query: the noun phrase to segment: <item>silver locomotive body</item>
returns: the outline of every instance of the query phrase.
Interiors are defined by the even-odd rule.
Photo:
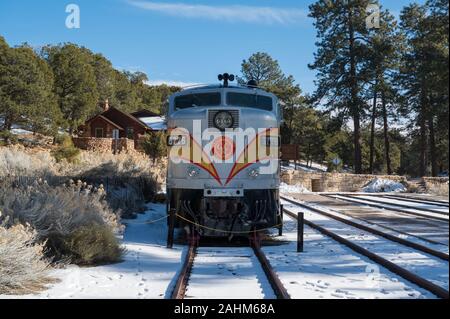
[[[182,90],[169,98],[168,121],[169,134],[168,138],[169,160],[167,176],[168,210],[174,210],[178,216],[176,226],[194,225],[201,236],[223,237],[235,234],[245,234],[253,230],[280,226],[281,218],[279,200],[279,130],[281,115],[276,96],[256,88],[242,87],[207,86]]]

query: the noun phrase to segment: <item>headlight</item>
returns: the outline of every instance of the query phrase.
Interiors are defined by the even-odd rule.
[[[195,177],[199,174],[199,170],[197,168],[193,167],[189,167],[188,169],[188,173],[187,171],[189,177]]]
[[[234,122],[232,115],[228,112],[222,111],[223,112],[218,112],[214,117],[214,126],[220,130],[225,130],[226,128],[230,128],[233,126]]]
[[[274,147],[278,147],[279,145],[279,137],[277,136],[261,136],[260,139],[260,144],[261,146]]]
[[[182,146],[186,145],[187,139],[188,138],[184,135],[169,135],[167,138],[167,145],[170,146]]]
[[[259,169],[253,169],[251,170],[250,170],[248,174],[250,176],[248,177],[255,178],[259,176]]]

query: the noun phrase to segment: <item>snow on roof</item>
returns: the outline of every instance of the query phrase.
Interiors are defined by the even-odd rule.
[[[146,125],[151,129],[156,131],[165,130],[167,129],[167,127],[165,122],[165,118],[160,116],[156,116],[152,117],[139,117],[138,119]]]

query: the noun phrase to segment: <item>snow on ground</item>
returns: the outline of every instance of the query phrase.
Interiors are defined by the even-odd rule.
[[[327,170],[327,166],[325,165],[320,164],[316,163],[312,163],[309,167],[304,161],[299,161],[296,166],[294,162],[289,162],[288,166],[283,165],[282,168],[287,170],[291,169],[295,169],[304,171],[309,172],[326,172]]]
[[[281,239],[289,241],[288,245],[276,246],[265,246],[263,249],[271,264],[275,269],[280,279],[293,299],[353,299],[358,298],[371,299],[434,298],[434,296],[382,267],[331,239],[306,226],[304,230],[304,252],[296,253],[297,227],[297,222],[286,216],[284,227],[284,234]]]
[[[402,184],[398,182],[395,182],[391,180],[377,178],[373,180],[363,188],[363,191],[367,193],[389,192],[405,192],[407,191],[406,187]]]
[[[19,128],[13,128],[12,130],[11,128],[11,133],[18,135],[28,135],[33,133],[30,131]]]
[[[439,212],[448,214],[449,212],[449,208],[447,207],[434,205],[425,203],[411,202],[399,199],[390,198],[376,197],[375,198],[371,196],[357,196],[357,198],[365,199],[382,203],[397,205],[407,206],[414,209],[421,210],[426,209],[433,210]]]
[[[364,220],[364,215],[359,218],[353,217],[343,214],[338,211],[325,206],[308,203],[308,206],[319,209],[337,217],[386,233],[394,236],[400,238],[440,251],[444,253],[449,254],[448,238],[447,243],[439,244],[435,244],[414,236],[427,236],[427,231],[423,229],[417,224],[410,224],[408,228],[408,222],[401,220],[394,223],[391,219],[381,218],[375,222],[378,224],[370,223]],[[410,216],[399,215],[401,216],[398,218],[404,218],[404,220],[411,218]],[[446,234],[442,229],[442,237],[448,236],[448,228]],[[402,229],[394,229],[401,225]]]
[[[363,196],[354,197],[350,199],[339,195],[333,195],[333,197],[339,199],[348,200],[354,203],[373,205],[379,205],[383,207],[382,209],[386,209],[387,210],[391,209],[395,210],[396,209],[400,209],[406,212],[409,212],[426,217],[435,217],[443,219],[449,219],[449,216],[440,212],[436,213],[417,209],[413,206],[411,208],[401,207],[394,205],[388,203],[392,200],[388,199],[383,203],[377,203],[372,201],[375,200],[369,197],[371,201],[367,201],[359,197]],[[404,213],[398,212],[401,214],[407,214],[409,213]]]
[[[137,219],[124,221],[127,225],[124,235],[123,242],[126,252],[123,262],[102,266],[81,268],[76,266],[70,266],[64,269],[53,271],[52,275],[61,281],[53,286],[37,295],[19,296],[23,298],[123,298],[131,299],[140,298],[165,298],[173,285],[172,281],[180,267],[183,247],[165,248],[167,231],[165,218],[153,224],[146,223],[165,217],[165,205],[157,204],[152,204],[145,214],[138,215]]]
[[[260,264],[250,247],[200,247],[197,253],[186,293],[186,299],[197,298],[210,298],[214,299],[218,298],[241,299],[258,299],[267,298],[272,299],[276,298]]]
[[[289,185],[285,183],[281,183],[280,186],[280,192],[283,193],[289,194],[290,193],[309,193],[310,191],[302,185],[300,184],[293,185]]]
[[[449,284],[449,267],[448,263],[438,258],[402,245],[353,227],[344,224],[340,222],[288,203],[284,202],[285,207],[291,207],[294,212],[304,211],[305,218],[315,223],[332,231],[338,235],[406,269],[448,290]]]
[[[305,252],[298,254],[296,250],[296,222],[286,217],[285,222],[285,232],[282,238],[288,241],[277,246],[264,246],[264,250],[279,276],[293,298],[433,298],[434,296],[381,267],[375,263],[340,244],[308,227],[305,227]],[[138,215],[138,219],[125,221],[127,227],[124,234],[123,243],[127,250],[123,262],[111,265],[83,268],[73,266],[53,271],[53,276],[61,280],[38,295],[19,296],[23,298],[167,298],[172,290],[186,250],[184,246],[175,246],[173,250],[165,248],[167,229],[165,217],[165,205],[151,204],[146,214]],[[273,292],[257,260],[250,248],[242,247],[237,248],[225,247],[200,247],[196,258],[187,293],[187,298],[273,298]],[[403,247],[339,224],[307,213],[306,217],[329,227],[344,237],[364,246],[388,259],[448,288],[448,265]],[[9,298],[17,296],[0,296],[0,298]]]

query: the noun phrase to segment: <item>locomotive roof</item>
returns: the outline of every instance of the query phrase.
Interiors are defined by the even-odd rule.
[[[261,88],[256,87],[252,87],[236,85],[230,85],[226,87],[220,84],[215,84],[213,85],[201,85],[186,87],[180,92],[186,92],[205,89],[238,89],[256,92],[264,93],[267,94],[271,94]]]

